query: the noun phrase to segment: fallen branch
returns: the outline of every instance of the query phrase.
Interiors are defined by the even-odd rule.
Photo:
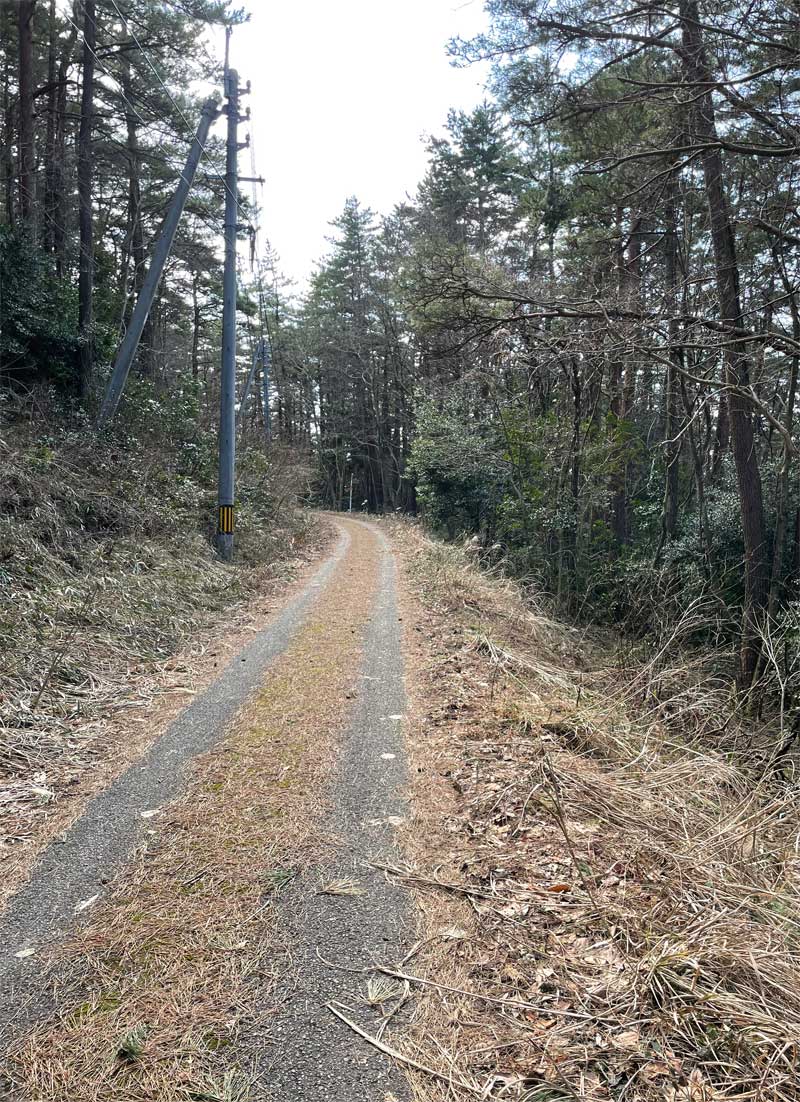
[[[512,897],[484,891],[468,886],[427,877],[391,866],[372,862],[367,862],[373,867],[392,875],[408,883],[416,883],[434,887],[466,896],[483,899],[502,904],[518,904],[521,898],[533,898],[540,896],[564,906],[586,906],[583,902],[555,896],[546,888],[509,889],[517,894]]]
[[[386,1055],[415,1069],[450,1085],[455,1084],[477,1097],[483,1097],[483,1092],[476,1087],[463,1080],[441,1072],[422,1064],[410,1057],[406,1056],[369,1034],[355,1023],[344,1015],[331,1003],[326,1003],[326,1008],[351,1029],[374,1047]]]
[[[381,966],[376,966],[374,970],[391,977],[415,984],[432,987],[441,990],[470,997],[480,1001],[497,1004],[506,1007],[527,1010],[533,1010],[547,1016],[558,1016],[578,1018],[586,1020],[598,1020],[599,1015],[572,1011],[546,1008],[523,1000],[509,999],[473,992],[463,988],[453,987],[420,977],[415,976]]]

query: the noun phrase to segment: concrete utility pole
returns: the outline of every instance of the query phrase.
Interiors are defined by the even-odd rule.
[[[271,346],[267,340],[263,338],[262,373],[262,398],[263,414],[265,437],[268,445],[271,441],[270,395],[270,377],[271,355]]]
[[[211,125],[218,115],[217,99],[209,99],[203,106],[200,123],[169,210],[164,222],[154,251],[152,260],[123,340],[118,350],[111,377],[108,384],[98,416],[98,428],[102,428],[115,416],[142,333],[153,303],[166,261],[170,253],[176,232],[208,135]]]
[[[237,428],[242,421],[245,413],[245,406],[251,390],[259,363],[263,361],[263,354],[264,341],[261,337],[255,344],[253,352],[252,364],[243,388],[240,395],[238,406],[236,413],[236,420]]]
[[[219,451],[217,549],[222,560],[230,561],[233,553],[235,486],[235,449],[236,417],[235,413],[236,319],[237,280],[236,271],[238,195],[238,167],[239,79],[236,69],[226,69],[225,84],[227,124],[226,173],[226,194],[224,232],[225,249],[223,287],[222,352],[221,367]]]

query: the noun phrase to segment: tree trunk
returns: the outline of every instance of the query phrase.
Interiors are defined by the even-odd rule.
[[[52,176],[55,157],[56,112],[57,102],[57,33],[56,4],[55,0],[50,0],[48,22],[47,111],[45,153],[45,191],[43,208],[44,218],[42,235],[46,251],[52,254],[55,250],[52,205]]]
[[[775,514],[775,529],[771,573],[767,606],[770,618],[776,614],[783,581],[783,560],[789,517],[789,503],[790,499],[792,455],[785,441],[782,462],[778,475]],[[800,357],[794,355],[791,359],[783,417],[783,423],[790,439],[794,426],[794,412],[800,374]],[[796,344],[800,343],[800,309],[794,289],[780,258],[776,256],[776,268],[780,274],[792,318],[792,336]]]
[[[67,216],[66,161],[67,150],[66,127],[67,86],[70,66],[77,35],[77,28],[71,23],[69,33],[62,46],[57,77],[58,84],[55,107],[54,153],[52,163],[48,165],[51,191],[47,205],[52,221],[56,274],[61,278],[64,274],[67,262],[66,251],[66,231],[65,224]]]
[[[79,239],[80,243],[79,264],[79,330],[81,338],[79,382],[80,396],[85,400],[89,397],[93,371],[93,278],[94,272],[92,195],[93,185],[92,162],[92,145],[95,57],[95,0],[84,0],[82,87],[80,123],[78,141],[78,167]]]
[[[632,413],[636,386],[634,354],[619,351],[611,362],[610,377],[611,396],[610,401],[611,425],[613,437],[612,453],[611,498],[611,525],[616,544],[621,548],[630,541],[631,531],[630,486],[633,479],[633,469],[630,457],[630,417]],[[632,217],[627,250],[622,239],[622,210],[616,215],[619,240],[617,263],[617,281],[620,304],[630,309],[638,299],[640,279],[640,261],[642,245],[640,216]],[[629,328],[632,323],[626,322],[619,327]]]
[[[669,336],[669,365],[666,371],[664,399],[664,443],[666,464],[661,535],[655,562],[659,562],[665,545],[674,538],[678,516],[679,461],[681,446],[677,439],[679,418],[679,394],[678,385],[680,369],[683,365],[683,350],[680,340],[681,325],[677,315],[679,298],[679,259],[676,203],[678,190],[675,173],[671,173],[668,180],[665,210],[666,220],[664,245]]]
[[[567,606],[571,608],[575,598],[581,504],[580,499],[580,487],[582,452],[583,404],[584,383],[581,359],[576,355],[572,355],[570,366],[570,385],[572,401],[572,430],[569,453],[570,479],[570,502],[569,507],[572,517],[572,526],[562,531],[562,544],[566,558],[566,569],[569,580],[569,588]]]
[[[19,82],[18,113],[19,162],[18,168],[19,207],[22,220],[31,233],[35,233],[36,193],[36,167],[34,115],[33,28],[36,0],[19,0],[18,9],[18,78]]]
[[[194,272],[192,284],[193,324],[191,354],[191,371],[193,382],[197,385],[199,374],[199,357],[201,314],[198,292],[199,276]]]
[[[127,323],[140,293],[146,272],[146,264],[141,205],[141,185],[140,181],[141,163],[138,134],[139,120],[132,107],[134,96],[131,76],[130,53],[126,50],[121,59],[121,82],[125,105],[126,135],[126,154],[128,170],[128,200],[126,246],[126,269],[128,257],[132,263],[132,280],[129,294],[126,280],[123,324]],[[153,311],[147,317],[142,333],[137,361],[138,375],[148,377],[154,373],[154,347]],[[127,18],[123,18],[122,31],[124,38],[128,36]]]
[[[2,150],[5,206],[5,218],[8,225],[13,226],[15,219],[14,186],[14,162],[13,153],[15,116],[13,99],[11,92],[12,51],[8,49],[4,51],[3,92],[3,137]],[[12,22],[10,9],[0,8],[3,35],[8,36],[5,41],[10,41]]]
[[[693,425],[693,407],[686,390],[685,378],[681,375],[678,381],[683,405],[687,421],[687,441],[692,464],[698,512],[700,550],[703,557],[704,573],[707,580],[711,579],[711,552],[708,535],[710,529],[705,492],[704,463],[696,442]]]
[[[724,385],[726,389],[731,445],[736,469],[744,547],[744,573],[745,589],[739,673],[739,685],[745,692],[751,687],[761,649],[759,623],[767,598],[767,569],[761,476],[756,451],[750,406],[739,390],[750,382],[747,354],[737,345],[727,343],[724,350]],[[724,183],[724,170],[718,142],[712,93],[706,90],[695,99],[695,128],[697,141],[706,144],[701,158],[709,214],[721,321],[732,326],[741,325],[740,282],[734,233]],[[686,75],[694,88],[712,88],[713,80],[706,53],[696,0],[679,0]]]

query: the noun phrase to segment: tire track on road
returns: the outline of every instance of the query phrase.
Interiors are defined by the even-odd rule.
[[[331,859],[312,868],[281,895],[278,914],[286,933],[289,959],[278,989],[283,1001],[274,1007],[268,1020],[243,1041],[255,1058],[261,1092],[255,1097],[276,1102],[400,1102],[410,1097],[403,1073],[329,1012],[327,1002],[345,1002],[348,1016],[373,1035],[381,1027],[381,1008],[370,1009],[363,1000],[368,976],[353,974],[372,965],[400,959],[414,936],[407,892],[389,883],[375,864],[397,864],[393,834],[405,817],[406,756],[402,732],[406,704],[394,557],[383,534],[368,526],[381,551],[379,580],[358,680],[357,699],[331,784],[328,830],[339,842]],[[320,883],[355,880],[359,895],[320,894]]]
[[[344,519],[338,553],[288,607],[283,652],[261,662],[260,685],[230,725],[217,717],[214,735],[193,754],[191,772],[169,778],[173,802],[150,821],[145,843],[57,955],[52,977],[43,975],[39,958],[31,958],[28,992],[41,1003],[30,1016],[45,1019],[32,1030],[18,1031],[9,1066],[8,1096],[18,1102],[117,1102],[121,1098],[174,1102],[191,1097],[245,1097],[254,1102],[401,1102],[409,1097],[403,1074],[328,1012],[326,1002],[343,999],[363,1027],[376,1032],[381,1014],[358,1004],[359,979],[323,964],[317,954],[358,969],[399,956],[410,925],[407,897],[368,862],[394,859],[394,830],[404,817],[405,764],[402,733],[405,704],[394,560],[382,535],[371,526]],[[319,895],[321,880],[357,879],[361,895]],[[134,1059],[119,1059],[127,1037],[142,1048]],[[247,648],[224,673],[239,685],[238,664]]]

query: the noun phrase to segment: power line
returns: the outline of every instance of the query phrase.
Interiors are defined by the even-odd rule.
[[[42,203],[39,207],[39,211],[48,222],[62,235],[66,238],[69,231],[65,223],[57,221]],[[207,229],[214,230],[218,230],[219,226],[219,220],[216,226],[209,222],[203,213],[194,210],[194,215]],[[23,191],[34,201],[37,197],[22,182],[18,180],[16,185]],[[170,163],[165,158],[161,158],[166,165]]]
[[[103,65],[94,49],[88,45],[84,34],[70,16],[64,13],[64,17],[81,37],[84,46],[94,58],[95,62],[106,76],[119,85],[119,81],[110,70]],[[116,93],[145,127],[151,126],[135,105],[128,98],[120,87]],[[176,166],[166,155],[161,155],[163,161],[167,164],[182,177],[184,171],[183,166]],[[218,233],[222,225],[218,215],[213,215],[216,219],[216,228]],[[203,146],[203,153],[207,148]]]
[[[84,46],[93,57],[96,63],[103,73],[118,85],[120,84],[118,79],[101,61],[95,49],[89,46],[83,31],[68,14],[62,13],[64,17],[81,37]],[[147,121],[138,109],[128,98],[120,86],[115,92],[144,126],[149,127],[153,124]],[[166,163],[170,164],[173,169],[176,167],[167,157],[163,157]]]
[[[114,9],[170,101],[187,126],[191,127],[190,121],[162,77],[150,56],[149,52],[142,44],[131,26],[128,18],[123,13],[115,0],[110,0]],[[253,240],[254,251],[258,252],[260,245],[260,209],[257,202],[256,185],[255,144],[251,137],[251,158],[253,217],[248,217],[239,200],[238,195],[232,195],[238,211],[248,226]],[[214,173],[224,185],[226,192],[230,189],[227,182],[205,146],[203,152],[207,158]],[[259,269],[258,285],[260,314],[266,314],[263,304],[263,286]],[[228,27],[228,38],[226,38],[226,70],[228,62],[228,42],[231,31]],[[257,260],[257,266],[260,270],[260,256]],[[265,326],[261,323],[262,334]]]
[[[112,5],[121,20],[128,30],[133,40],[173,106],[180,115],[186,124],[191,129],[192,125],[158,71],[148,52],[139,40],[136,34],[130,26],[127,18],[120,10],[115,0],[111,0]],[[203,145],[203,153],[207,158],[214,173],[223,184],[227,192],[229,187],[217,164],[213,160],[207,148]],[[250,221],[240,203],[237,196],[232,196],[239,212],[250,225]]]
[[[196,139],[201,155],[205,155],[210,168],[224,186],[227,207],[224,234],[227,240],[232,230],[235,242],[236,230],[235,226],[229,225],[229,211],[233,208],[235,224],[237,212],[250,230],[253,241],[257,246],[260,229],[258,223],[258,206],[255,201],[255,186],[253,186],[253,204],[257,213],[255,226],[239,202],[238,190],[236,186],[231,187],[228,183],[227,177],[220,174],[217,164],[210,155],[205,143],[198,131]],[[110,1],[127,33],[131,35],[133,41],[172,105],[187,127],[191,127],[191,122],[187,119],[182,107],[177,101],[152,61],[148,51],[144,48],[137,35],[130,27],[127,19],[120,10],[116,0]],[[80,35],[87,50],[93,55],[98,66],[119,88],[117,93],[126,105],[141,122],[146,129],[151,125],[145,120],[136,106],[130,100],[120,82],[99,59],[96,50],[89,45],[83,32],[67,14],[67,19],[72,25],[76,33]],[[233,353],[224,358],[224,376],[226,363],[231,384],[235,387],[236,358],[235,347],[235,326],[236,294],[228,292],[226,296],[228,301],[224,313],[224,329],[226,323],[225,312],[234,311],[234,333],[233,338],[228,334],[227,344],[234,348]],[[239,120],[238,111],[238,95],[228,94],[228,107],[229,117],[232,107],[235,114],[235,119],[228,118],[228,162],[231,155],[230,142],[232,133],[234,142],[236,141],[236,126]],[[227,483],[223,487],[223,466],[221,466],[221,450],[220,453],[220,495],[220,502],[233,513],[233,505],[227,505],[227,499],[233,492],[233,472],[227,472],[230,461],[225,467],[231,483],[228,492]],[[238,250],[234,249],[233,265],[226,257],[226,266],[233,267],[234,275],[234,288],[236,284],[236,269],[238,265]],[[259,314],[265,313],[263,302],[263,292],[259,269]],[[229,539],[227,527],[223,526],[219,529],[220,533],[220,539],[225,542]],[[185,181],[184,170],[180,169],[179,174],[180,180]],[[235,403],[235,390],[230,396],[230,401]],[[226,284],[230,277],[226,267]],[[163,158],[165,163],[170,164],[169,158]],[[220,517],[224,515],[220,505]],[[232,324],[228,316],[228,325]],[[233,130],[230,129],[233,121]],[[226,341],[224,336],[224,346]]]

